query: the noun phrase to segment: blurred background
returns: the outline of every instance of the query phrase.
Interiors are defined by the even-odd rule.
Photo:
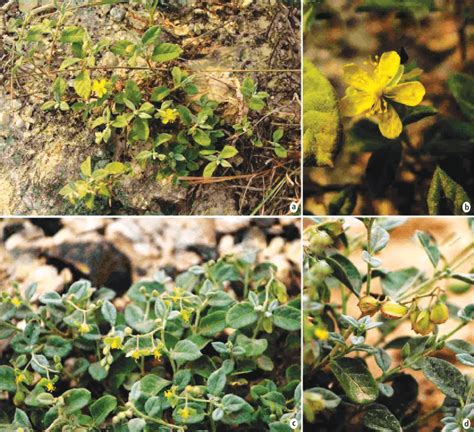
[[[76,218],[40,218],[18,219],[12,218],[0,220],[0,290],[5,290],[17,283],[24,288],[33,282],[38,283],[37,295],[49,290],[61,291],[73,281],[82,278],[90,279],[95,287],[107,286],[122,295],[136,280],[151,279],[157,271],[162,270],[171,278],[193,266],[227,255],[256,254],[258,262],[268,261],[274,263],[278,268],[277,276],[287,285],[290,295],[299,295],[301,250],[300,235],[300,219],[284,218],[115,218],[80,217]]]

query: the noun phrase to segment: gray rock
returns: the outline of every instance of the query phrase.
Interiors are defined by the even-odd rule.
[[[121,6],[114,6],[110,11],[110,16],[113,21],[117,22],[121,22],[124,18],[126,14],[126,10]]]

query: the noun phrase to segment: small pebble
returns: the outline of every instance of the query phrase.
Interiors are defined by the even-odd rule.
[[[121,22],[124,18],[126,14],[126,12],[124,8],[120,6],[114,6],[110,11],[110,16],[113,21],[117,22]]]

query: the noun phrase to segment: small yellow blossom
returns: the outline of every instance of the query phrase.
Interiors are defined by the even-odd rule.
[[[159,110],[159,114],[162,122],[164,124],[171,123],[175,121],[178,118],[179,114],[175,109],[168,108],[163,110]]]
[[[425,94],[425,88],[420,82],[416,81],[407,82],[408,77],[404,73],[404,67],[401,63],[401,59],[398,53],[393,51],[383,53],[381,57],[370,62],[365,69],[353,63],[344,66],[344,80],[349,86],[344,97],[341,101],[341,111],[344,116],[352,117],[364,114],[369,117],[373,117],[377,122],[381,133],[385,138],[394,139],[402,133],[403,126],[399,116],[391,102],[395,102],[409,106],[415,106],[420,104]]]
[[[79,327],[79,331],[81,335],[85,334],[89,332],[90,332],[90,327],[87,323],[83,322]]]
[[[161,358],[161,352],[159,348],[154,348],[152,353],[154,357],[156,360],[160,360]]]
[[[132,350],[131,356],[133,359],[138,360],[140,358],[141,354],[139,350],[134,350],[133,352]]]
[[[11,299],[11,303],[16,307],[18,308],[21,304],[22,303],[20,299],[16,296]]]
[[[24,374],[22,373],[21,373],[16,376],[16,383],[19,384],[25,381],[26,378]]]
[[[92,90],[96,95],[96,96],[100,98],[107,93],[108,89],[109,82],[105,79],[101,79],[99,80],[94,80],[92,84]]]
[[[171,389],[164,392],[164,396],[168,399],[171,399],[175,397],[176,390],[176,386],[172,386]]]
[[[328,339],[329,335],[328,331],[324,328],[319,327],[315,329],[314,334],[317,339],[324,341]]]
[[[181,310],[181,316],[185,323],[189,323],[191,315],[189,311],[185,309]]]
[[[48,383],[46,385],[46,390],[49,392],[53,392],[55,389],[55,387],[52,381],[48,381]]]
[[[190,411],[188,407],[183,407],[185,408],[181,408],[179,411],[180,416],[184,419],[188,419],[190,416]]]
[[[110,336],[104,338],[104,343],[112,349],[121,349],[122,347],[122,338],[119,336]]]

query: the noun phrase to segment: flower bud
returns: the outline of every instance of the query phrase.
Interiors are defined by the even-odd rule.
[[[430,321],[435,324],[442,324],[446,322],[448,320],[449,316],[449,312],[448,308],[445,303],[439,302],[437,302],[433,307],[431,310],[430,315]]]
[[[133,331],[130,327],[126,326],[128,327],[125,327],[124,331],[125,335],[131,335]]]
[[[369,295],[368,295],[361,297],[358,303],[358,306],[363,315],[367,315],[371,316],[375,314],[379,308],[379,304],[378,300],[373,297]]]
[[[419,314],[414,325],[413,326],[413,330],[417,333],[424,336],[432,332],[434,328],[434,324],[430,321],[430,313],[428,310],[424,310],[419,313]]]
[[[389,300],[381,306],[381,310],[382,314],[385,318],[392,319],[398,319],[403,317],[407,313],[408,309],[408,308],[398,303],[391,300]]]

